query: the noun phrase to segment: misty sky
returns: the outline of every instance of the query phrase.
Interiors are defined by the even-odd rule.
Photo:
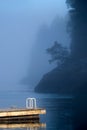
[[[45,24],[50,25],[54,18],[59,15],[61,17],[65,17],[65,16],[67,13],[67,8],[65,2],[65,0],[0,0],[0,86],[4,86],[7,84],[15,84],[24,76],[25,76],[29,67],[30,62],[31,54],[36,38],[37,33],[41,25]],[[10,88],[10,87],[11,86],[7,87]]]

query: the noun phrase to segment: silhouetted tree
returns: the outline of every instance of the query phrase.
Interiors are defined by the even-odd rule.
[[[70,21],[68,25],[68,26],[70,30],[71,38],[71,53],[74,58],[79,59],[83,58],[87,58],[87,12],[86,14],[87,10],[87,0],[66,0],[67,4],[69,8],[69,11]]]
[[[87,60],[87,12],[86,14],[87,10],[87,0],[66,0],[68,5],[70,8],[69,15],[70,13],[70,23],[69,21],[71,36],[71,53],[73,57],[77,59],[77,61],[81,61],[78,59],[85,59],[86,62]],[[81,69],[85,71],[80,71],[80,74],[82,78],[80,79],[78,75],[78,84],[79,82],[81,86],[78,86],[82,88],[79,88],[77,94],[74,98],[73,103],[73,108],[74,112],[73,119],[73,125],[74,129],[72,130],[87,130],[87,79],[85,75],[87,75],[87,71],[86,71],[87,65],[86,68],[83,69]],[[82,61],[83,65],[85,65],[84,62],[83,63]],[[78,63],[81,65],[81,62]],[[82,81],[82,85],[81,83]]]
[[[51,56],[51,60],[50,58],[49,63],[56,62],[57,65],[59,65],[65,62],[65,61],[68,57],[69,56],[69,52],[67,48],[62,46],[61,44],[56,41],[55,41],[53,46],[49,48],[46,50],[48,54],[52,55]]]

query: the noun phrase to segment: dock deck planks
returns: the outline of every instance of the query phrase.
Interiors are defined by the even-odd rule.
[[[25,108],[23,109],[19,109],[15,108],[17,109],[8,109],[0,110],[0,118],[5,117],[9,117],[20,116],[24,116],[35,115],[46,114],[46,110],[44,109],[39,108],[33,109],[29,109]]]

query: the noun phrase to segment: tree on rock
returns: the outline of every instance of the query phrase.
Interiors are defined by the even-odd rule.
[[[62,64],[66,61],[69,56],[69,52],[67,48],[62,46],[61,44],[56,41],[55,41],[53,46],[49,48],[46,50],[49,55],[50,53],[51,59],[50,58],[49,63],[56,62],[56,63],[58,66]]]

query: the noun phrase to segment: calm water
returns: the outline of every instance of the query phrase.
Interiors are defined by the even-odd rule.
[[[39,128],[35,127],[33,127],[25,126],[24,128],[20,126],[21,127],[17,128],[16,127],[13,129],[32,130],[72,130],[72,115],[71,98],[69,97],[65,97],[59,96],[55,94],[38,94],[33,92],[19,91],[1,91],[0,96],[0,106],[1,110],[3,108],[16,107],[20,108],[21,107],[25,107],[25,104],[26,98],[31,97],[33,97],[37,99],[37,106],[39,107],[46,108],[47,112],[47,114],[45,115],[41,115],[40,119],[40,123],[42,123],[46,124],[46,127]],[[6,129],[6,128],[0,128],[1,129],[7,130]],[[13,128],[8,128],[11,129]]]

